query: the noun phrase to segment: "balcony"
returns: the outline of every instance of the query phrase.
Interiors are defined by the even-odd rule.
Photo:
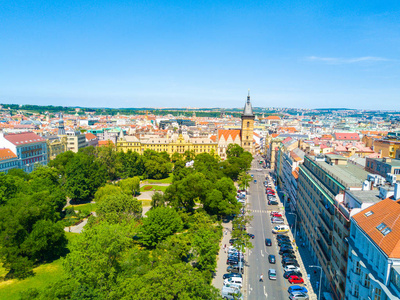
[[[324,216],[321,212],[320,214],[319,212],[320,218],[329,230],[331,231],[333,230],[333,226],[326,220],[324,219],[328,217]]]
[[[326,260],[326,261],[330,261],[331,260],[330,256],[326,250],[325,249],[325,244],[324,246],[320,239],[318,241],[317,239],[318,246],[319,244],[319,249],[323,255]]]
[[[329,236],[321,226],[318,226],[318,228],[325,241],[327,245],[331,246],[332,244],[331,238]]]

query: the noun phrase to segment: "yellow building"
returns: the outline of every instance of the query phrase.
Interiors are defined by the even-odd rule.
[[[255,117],[252,108],[250,101],[250,95],[248,95],[246,104],[245,105],[242,116],[241,117],[242,121],[241,132],[241,140],[242,144],[241,146],[244,150],[250,152],[253,156],[255,152],[255,151],[253,143],[253,139],[254,121]]]
[[[400,147],[400,143],[399,141],[391,140],[385,140],[381,139],[379,140],[374,140],[373,144],[373,148],[374,152],[379,153],[381,157],[385,157],[396,158],[396,152]]]
[[[117,150],[126,152],[129,150],[137,152],[142,155],[145,150],[153,150],[157,152],[166,152],[170,155],[177,153],[183,154],[187,151],[193,151],[194,154],[207,153],[213,152],[217,155],[218,143],[208,138],[190,138],[181,134],[175,135],[169,138],[164,138],[153,136],[139,139],[134,136],[123,136],[117,140]]]
[[[47,150],[48,157],[48,161],[55,159],[57,155],[58,155],[67,151],[67,140],[66,136],[61,136],[59,137],[55,136],[51,136],[49,137],[45,137],[46,139],[47,146],[48,152]]]

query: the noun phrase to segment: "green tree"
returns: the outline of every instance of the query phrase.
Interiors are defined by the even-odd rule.
[[[118,194],[122,194],[123,192],[123,190],[118,186],[117,186],[110,184],[106,184],[106,185],[99,188],[96,192],[94,197],[94,201],[97,203],[100,203],[106,196]]]
[[[165,203],[164,199],[163,194],[159,192],[155,192],[152,196],[152,198],[151,205],[152,209],[159,207],[165,207]]]
[[[128,221],[137,220],[141,218],[142,210],[142,206],[141,202],[131,196],[127,195],[123,193],[115,194],[104,196],[97,207],[97,212],[98,220],[105,221],[111,224],[115,224],[124,221]]]
[[[118,175],[119,174],[122,167],[119,160],[116,159],[116,154],[114,146],[112,144],[108,144],[107,146],[98,147],[96,148],[97,152],[97,158],[101,165],[107,170],[107,174],[108,180],[113,180],[117,179]]]
[[[238,183],[240,188],[243,189],[247,189],[251,180],[252,179],[250,175],[243,171],[239,175]]]
[[[187,176],[183,179],[179,181],[175,182],[167,188],[164,197],[165,201],[169,203],[176,208],[184,208],[188,211],[192,211],[197,203],[204,203],[206,199],[207,194],[212,186],[212,183],[208,180],[204,174],[196,172],[198,173],[192,173]]]
[[[179,231],[183,228],[183,224],[181,219],[179,215],[173,208],[165,207],[158,207],[151,210],[146,213],[147,217],[143,219],[143,223],[142,227],[141,232],[142,243],[147,247],[154,248],[158,243],[166,238],[171,235]]]
[[[79,201],[89,200],[93,197],[98,188],[105,184],[107,177],[107,171],[104,166],[97,161],[94,156],[86,154],[86,152],[79,152],[67,166],[66,171],[66,181],[65,188],[68,196],[72,199]]]
[[[4,203],[9,199],[15,195],[17,191],[17,187],[15,183],[15,178],[14,180],[13,176],[5,175],[4,173],[0,173],[0,205]]]
[[[134,177],[121,180],[118,182],[118,186],[127,194],[136,196],[140,194],[140,178],[136,176]]]

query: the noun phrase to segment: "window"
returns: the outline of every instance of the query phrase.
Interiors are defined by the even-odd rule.
[[[365,216],[368,217],[372,215],[374,213],[371,211],[369,211],[365,213]]]
[[[364,274],[362,284],[364,287],[369,288],[370,286],[370,279],[368,275],[369,274]]]
[[[381,289],[377,288],[375,288],[374,291],[374,300],[380,300],[381,298]]]
[[[359,260],[358,262],[357,260],[355,267],[355,273],[359,275],[361,271],[360,264]]]
[[[359,287],[356,283],[354,286],[353,296],[358,298],[359,296]]]
[[[391,230],[389,227],[386,227],[385,229],[381,231],[384,236],[385,236],[392,231]]]
[[[383,231],[381,230],[387,226],[383,223],[379,224],[376,228],[380,231]]]
[[[396,175],[400,175],[400,169],[394,169],[394,174]],[[399,158],[400,158],[400,157],[399,156]]]
[[[247,122],[247,127],[250,127],[250,122]]]

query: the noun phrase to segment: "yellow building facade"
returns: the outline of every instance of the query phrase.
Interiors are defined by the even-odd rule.
[[[170,155],[177,153],[183,154],[187,151],[193,151],[194,154],[207,153],[218,153],[218,143],[214,142],[208,138],[190,138],[181,134],[175,135],[170,138],[152,137],[140,139],[134,136],[124,136],[117,140],[117,150],[126,152],[130,150],[138,153],[143,154],[145,150],[152,150],[158,152],[166,152]]]
[[[250,95],[248,95],[246,104],[245,105],[242,116],[241,117],[242,121],[241,130],[241,141],[242,145],[241,146],[244,150],[250,152],[253,156],[255,152],[253,142],[254,120],[255,118],[250,101]]]

